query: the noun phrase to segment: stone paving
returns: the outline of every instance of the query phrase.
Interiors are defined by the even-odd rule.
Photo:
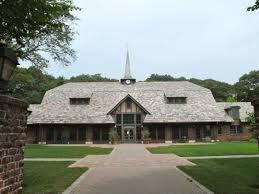
[[[211,192],[191,181],[176,169],[176,166],[181,165],[195,165],[186,159],[173,154],[163,155],[165,154],[157,155],[151,154],[145,149],[145,145],[137,144],[122,144],[116,146],[110,155],[96,156],[87,156],[71,165],[70,167],[89,167],[90,169],[85,173],[67,189],[64,193],[78,194],[82,193],[91,194],[150,194],[187,194],[192,193],[196,194],[203,193],[209,193]]]

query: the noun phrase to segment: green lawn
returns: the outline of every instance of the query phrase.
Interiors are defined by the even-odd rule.
[[[24,172],[23,193],[27,194],[44,193],[61,193],[68,187],[83,173],[88,169],[86,168],[67,168],[72,162],[32,162],[26,161],[25,164],[24,168]]]
[[[38,145],[26,145],[25,150],[25,158],[81,158],[87,155],[98,155],[107,154],[111,153],[112,149],[113,148],[101,148],[97,147],[81,146],[56,146]]]
[[[173,153],[183,157],[188,156],[210,156],[231,155],[248,155],[259,154],[259,150],[256,143],[250,142],[220,142],[220,143],[201,145],[179,145],[163,146],[155,148],[147,148],[151,153],[156,154],[164,154]]]
[[[180,166],[179,168],[191,176],[196,180],[205,186],[209,189],[218,194],[228,194],[232,193],[241,194],[254,194],[259,193],[259,158],[244,158],[240,159],[219,159],[197,160],[190,160],[198,165],[196,166]]]

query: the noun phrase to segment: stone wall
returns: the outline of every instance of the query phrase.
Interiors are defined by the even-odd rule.
[[[28,105],[25,103],[17,99],[1,95],[0,96],[0,157],[0,193],[22,193],[22,186],[23,164],[24,166],[23,157],[24,159],[23,153],[26,137],[26,131],[27,111]]]

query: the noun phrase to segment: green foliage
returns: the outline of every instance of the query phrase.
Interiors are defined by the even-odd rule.
[[[146,81],[150,82],[155,81],[189,81],[193,83],[209,89],[211,90],[213,94],[216,101],[226,101],[227,97],[233,94],[233,89],[231,85],[227,83],[222,82],[211,79],[202,80],[193,78],[189,79],[184,78],[186,77],[175,78],[169,75],[163,75],[153,74],[144,81]]]
[[[236,97],[232,96],[228,96],[226,100],[226,102],[231,102],[229,103],[237,102],[237,101]]]
[[[158,81],[186,81],[187,79],[183,77],[177,78],[172,77],[172,76],[167,74],[163,75],[155,74],[150,74],[152,75],[145,80],[145,81],[149,82]]]
[[[16,68],[14,73],[10,81],[9,85],[12,91],[12,95],[15,97],[25,101],[32,104],[36,103],[40,103],[46,91],[58,86],[63,83],[60,80],[64,79],[60,77],[56,79],[56,78],[50,75],[44,73],[40,70],[35,68],[36,67],[31,67],[29,68]]]
[[[223,82],[217,81],[212,79],[208,79],[204,80],[195,79],[191,78],[193,79],[188,80],[193,83],[209,89],[210,89],[216,101],[220,102],[225,101],[226,101],[227,98],[233,94],[233,88],[230,84]]]
[[[14,49],[20,59],[30,61],[34,66],[41,67],[47,67],[49,62],[48,58],[52,58],[55,62],[59,62],[64,65],[68,65],[71,61],[75,59],[75,53],[71,46],[75,33],[73,28],[74,22],[78,20],[71,12],[81,9],[73,5],[73,0],[1,0],[0,5],[0,42],[5,42],[10,47]]]
[[[248,116],[246,117],[246,121],[249,125],[249,129],[252,133],[253,137],[257,136],[256,135],[256,121],[255,114],[253,113],[248,113]]]
[[[142,132],[142,136],[143,140],[146,140],[150,138],[150,132],[147,130],[143,130]]]
[[[114,141],[115,139],[115,141],[119,139],[119,136],[116,130],[111,130],[109,133],[109,139],[110,141]]]
[[[259,0],[256,0],[255,4],[252,6],[247,8],[247,11],[254,11],[259,9]]]
[[[118,82],[118,80],[105,77],[101,76],[101,74],[93,74],[95,75],[84,74],[76,76],[71,77],[70,79],[66,79],[62,77],[58,77],[56,78],[34,67],[28,68],[16,68],[16,69],[10,81],[10,87],[13,92],[13,96],[26,101],[29,103],[40,103],[42,99],[45,92],[53,88],[69,82]],[[230,85],[230,84],[210,79],[202,80],[191,78],[192,79],[187,79],[183,77],[175,78],[169,75],[163,75],[153,74],[145,80],[149,82],[154,81],[188,81],[206,88],[210,89],[216,101],[225,101],[229,102],[242,101],[251,101],[252,99],[251,89],[253,89],[253,93],[259,92],[259,71],[251,71],[250,73],[243,75],[235,85]],[[237,95],[237,98],[232,97],[234,93]]]
[[[251,71],[251,72],[240,77],[239,81],[234,85],[234,89],[236,92],[238,101],[252,101],[254,97],[254,93],[259,92],[259,70],[257,71]]]
[[[70,78],[72,79],[66,79],[63,77],[58,77],[56,78],[50,75],[49,75],[41,70],[34,67],[24,68],[18,68],[20,67],[16,68],[14,73],[10,81],[9,86],[12,92],[12,96],[13,96],[20,99],[25,101],[31,104],[36,104],[41,103],[41,101],[46,91],[66,83],[69,82],[98,82],[113,81],[117,81],[117,80],[104,77],[103,78],[100,74],[90,75],[81,75],[73,77]]]
[[[83,75],[74,76],[76,77],[71,77],[69,80],[69,82],[115,82],[119,80],[107,78],[106,77],[102,77],[101,74],[87,75],[89,74],[81,74]]]

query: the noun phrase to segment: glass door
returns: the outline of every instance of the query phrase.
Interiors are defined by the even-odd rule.
[[[124,128],[123,133],[123,143],[135,143],[136,139],[135,137],[136,135],[134,128]]]

